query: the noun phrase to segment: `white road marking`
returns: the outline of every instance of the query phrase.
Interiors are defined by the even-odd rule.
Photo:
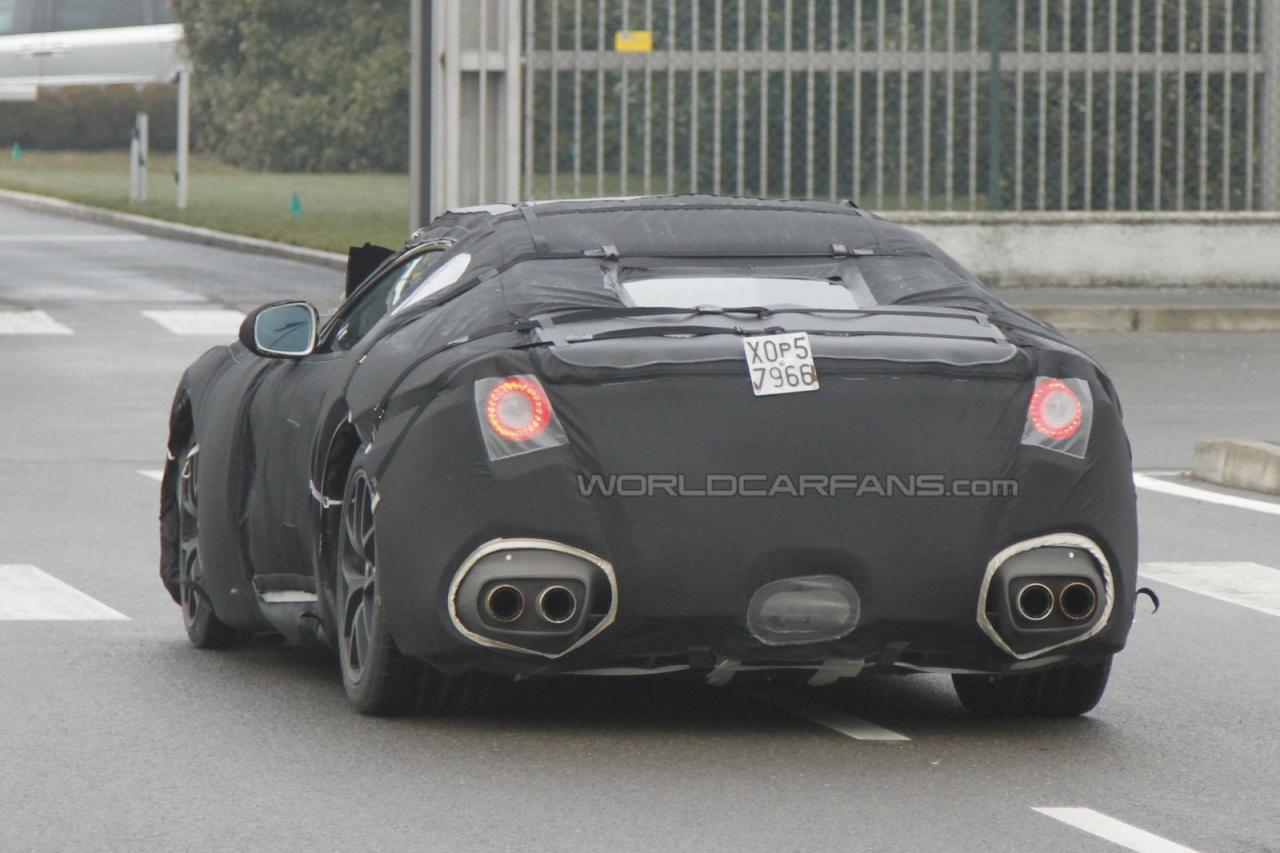
[[[1157,411],[1171,411],[1175,412],[1196,411],[1216,412],[1227,411],[1271,411],[1277,407],[1266,405],[1229,405],[1207,404],[1201,405],[1178,403],[1170,405],[1137,404],[1124,406],[1128,409],[1139,409]]]
[[[822,705],[794,695],[777,692],[750,694],[760,701],[854,739],[865,741],[898,742],[910,741],[909,737],[853,716],[842,713]]]
[[[0,335],[68,335],[73,334],[72,330],[66,326],[52,319],[46,312],[37,310],[29,311],[0,311]]]
[[[1153,562],[1140,564],[1140,574],[1145,578],[1170,584],[1179,588],[1275,616],[1280,616],[1280,571],[1252,562]]]
[[[231,310],[207,309],[198,310],[148,310],[141,313],[175,335],[235,337],[244,318],[244,314]]]
[[[1034,811],[1122,847],[1141,853],[1197,853],[1193,849],[1173,842],[1088,808],[1064,807],[1033,807]]]
[[[297,603],[313,603],[319,601],[316,593],[297,590],[283,590],[281,591],[267,591],[259,594],[261,601],[272,604]]]
[[[1280,515],[1280,503],[1276,503],[1240,497],[1159,479],[1145,474],[1133,473],[1134,484],[1139,488],[1185,498],[1237,508],[1244,509],[1276,515]]]
[[[23,243],[113,243],[117,242],[126,243],[147,241],[148,237],[140,234],[122,233],[116,234],[105,234],[54,235],[48,234],[16,234],[0,235],[0,243],[18,244]]]
[[[90,596],[31,565],[0,565],[0,621],[93,620],[128,620],[128,617],[103,604]]]
[[[158,482],[162,482],[164,473],[162,469],[138,469],[137,473],[144,477]]]

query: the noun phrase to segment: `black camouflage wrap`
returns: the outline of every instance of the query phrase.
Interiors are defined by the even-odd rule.
[[[320,593],[311,618],[332,630],[332,568],[327,541],[346,472],[353,461],[369,471],[378,490],[379,574],[390,630],[400,650],[449,671],[540,672],[678,661],[710,666],[717,660],[769,663],[859,659],[876,666],[961,668],[1000,672],[1016,664],[980,630],[974,615],[984,570],[993,555],[1012,543],[1054,532],[1082,533],[1106,553],[1115,581],[1115,606],[1103,631],[1052,656],[1094,663],[1123,647],[1133,612],[1137,558],[1136,515],[1129,448],[1115,391],[1099,364],[1052,328],[1001,302],[941,250],[918,235],[850,205],[691,196],[504,206],[449,213],[414,235],[407,247],[448,241],[448,256],[471,255],[458,282],[383,321],[355,349],[289,360],[259,358],[236,342],[210,350],[188,369],[178,389],[171,426],[170,454],[198,440],[201,457],[201,544],[206,592],[220,620],[247,630],[268,629],[254,589],[259,578],[293,578]],[[478,546],[498,537],[531,537],[567,543],[611,562],[618,579],[618,619],[591,642],[555,661],[481,647],[456,631],[445,606],[454,572]],[[833,474],[1015,480],[1018,495],[982,498],[888,495],[584,496],[579,478],[611,474],[677,474],[696,484],[711,476]],[[639,311],[624,304],[618,285],[634,278],[699,274],[818,278],[842,282],[871,305],[863,313],[708,313]],[[837,574],[859,590],[862,612],[857,628],[841,640],[809,646],[764,646],[746,629],[752,593],[775,579]],[[568,439],[566,445],[492,462],[485,453],[473,391],[476,380],[520,374],[540,377]],[[1020,442],[1037,376],[1079,379],[1088,384],[1094,408],[1087,454],[1082,460]],[[755,398],[748,380],[741,337],[771,331],[809,331],[822,388],[816,392]],[[161,575],[172,593],[177,583],[170,500],[177,459],[166,468]]]

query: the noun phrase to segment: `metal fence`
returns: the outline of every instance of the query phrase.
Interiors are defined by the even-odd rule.
[[[1280,86],[1269,83],[1280,78],[1280,0],[524,0],[523,193],[527,198],[693,191],[791,197],[854,198],[877,208],[1057,210],[1232,210],[1280,207]],[[652,32],[652,52],[615,51],[617,33],[638,30]]]

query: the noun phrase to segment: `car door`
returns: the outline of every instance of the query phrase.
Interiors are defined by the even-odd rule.
[[[250,490],[246,507],[251,526],[249,539],[252,563],[259,572],[310,574],[308,562],[319,533],[316,497],[325,485],[311,482],[316,459],[322,458],[348,414],[342,392],[361,355],[360,347],[372,330],[424,280],[447,244],[433,244],[415,248],[362,285],[338,310],[322,332],[316,354],[297,360],[274,359],[262,377],[249,412],[255,488]]]
[[[37,0],[0,0],[0,90],[6,89],[17,90],[37,85],[39,80],[43,39],[37,18],[38,5]]]

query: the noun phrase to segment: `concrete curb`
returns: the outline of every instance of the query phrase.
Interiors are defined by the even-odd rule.
[[[1192,476],[1210,483],[1254,491],[1280,495],[1280,444],[1262,441],[1238,440],[1209,440],[1196,442]]]
[[[1024,310],[1064,331],[1225,332],[1280,332],[1280,305],[1245,306],[1025,306]]]
[[[70,202],[60,199],[28,193],[0,189],[0,200],[26,209],[92,222],[124,228],[151,236],[312,264],[338,270],[346,270],[347,258],[341,254],[233,234],[225,232]]]

